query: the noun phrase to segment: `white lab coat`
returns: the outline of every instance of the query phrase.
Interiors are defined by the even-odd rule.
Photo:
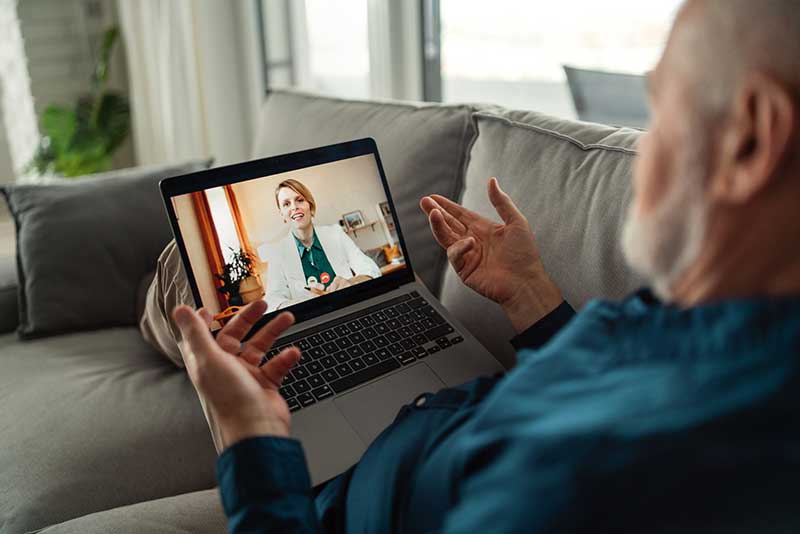
[[[315,296],[304,288],[307,283],[293,234],[289,231],[288,235],[273,245],[267,245],[267,287],[265,299],[268,304],[268,312]],[[374,261],[361,251],[339,225],[315,226],[316,233],[329,262],[334,271],[334,275],[349,278],[358,275],[365,275],[374,278],[381,276],[380,269]]]

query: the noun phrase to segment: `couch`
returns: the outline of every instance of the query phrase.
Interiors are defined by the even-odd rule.
[[[252,148],[254,158],[368,136],[376,138],[415,270],[446,306],[507,368],[514,365],[514,353],[508,341],[513,331],[499,309],[462,286],[433,239],[417,203],[423,195],[440,192],[485,215],[497,218],[486,197],[486,179],[495,175],[532,223],[548,271],[573,306],[580,309],[590,298],[619,298],[643,283],[625,266],[617,242],[631,192],[630,176],[639,130],[563,120],[528,111],[515,111],[489,105],[447,105],[342,100],[289,90],[274,90],[264,102]],[[0,262],[0,436],[0,534],[39,532],[51,534],[108,532],[121,533],[221,533],[227,530],[214,479],[215,450],[197,397],[185,373],[144,341],[135,323],[22,341],[15,331],[18,315],[17,266],[11,257]],[[158,256],[144,258],[154,267]]]

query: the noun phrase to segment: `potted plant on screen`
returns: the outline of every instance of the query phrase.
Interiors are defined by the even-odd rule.
[[[264,297],[264,290],[257,275],[255,255],[241,249],[237,251],[229,247],[232,253],[230,261],[223,266],[223,273],[214,275],[222,282],[218,290],[226,296],[230,306],[242,306]]]

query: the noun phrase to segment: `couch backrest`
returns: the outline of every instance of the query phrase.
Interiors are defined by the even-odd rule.
[[[252,157],[263,157],[365,137],[372,137],[376,140],[415,271],[434,292],[438,292],[446,259],[443,253],[431,237],[426,218],[417,205],[422,196],[435,193],[453,197],[462,189],[469,147],[476,136],[469,106],[356,101],[318,96],[291,90],[275,90],[270,93],[262,109],[252,153]]]
[[[529,220],[536,235],[545,267],[561,289],[567,301],[577,308],[592,298],[620,298],[643,283],[625,264],[619,245],[620,230],[631,194],[630,180],[635,144],[641,131],[558,119],[537,113],[490,108],[472,115],[479,134],[471,149],[462,201],[466,207],[500,221],[487,198],[486,185],[488,177],[495,176]],[[514,332],[498,305],[486,305],[485,300],[463,286],[455,273],[448,266],[441,293],[442,303],[507,366],[514,361],[514,351],[508,343]]]

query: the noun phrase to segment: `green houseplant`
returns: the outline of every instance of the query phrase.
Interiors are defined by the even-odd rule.
[[[218,291],[226,296],[230,306],[241,306],[263,296],[263,290],[256,277],[256,260],[254,255],[241,249],[237,251],[230,246],[231,260],[223,266],[223,273],[214,275],[221,283]]]
[[[72,177],[110,170],[114,151],[123,143],[130,131],[130,111],[128,99],[122,94],[106,88],[108,79],[110,57],[119,35],[119,27],[113,26],[104,33],[91,81],[91,92],[81,96],[72,108],[53,105],[47,107],[41,118],[42,137],[30,167],[40,175],[51,173],[68,177]]]

